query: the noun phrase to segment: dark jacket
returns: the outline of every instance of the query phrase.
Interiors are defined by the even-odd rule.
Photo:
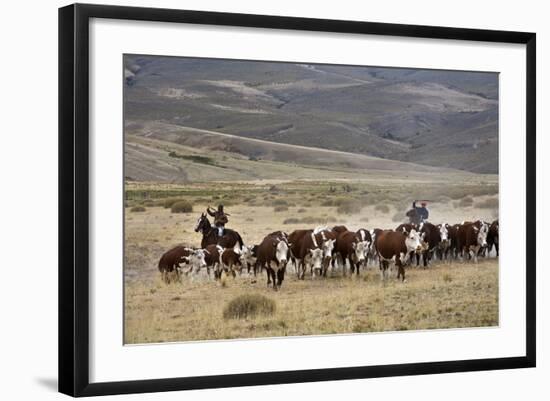
[[[210,216],[214,217],[214,225],[217,226],[225,226],[226,223],[227,225],[228,219],[228,214],[225,213],[223,209],[223,205],[219,205],[217,210],[211,208],[207,208],[207,212]]]
[[[416,202],[413,202],[412,206],[416,211],[419,217],[423,220],[428,220],[429,214],[429,213],[426,207],[421,206],[419,207],[416,206]]]

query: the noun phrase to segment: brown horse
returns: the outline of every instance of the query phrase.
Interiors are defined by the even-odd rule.
[[[195,228],[195,232],[199,232],[203,235],[201,243],[201,248],[205,248],[209,245],[219,245],[224,248],[234,248],[237,243],[239,250],[242,250],[244,244],[239,232],[225,228],[222,236],[218,236],[218,230],[214,225],[213,227],[205,213],[202,213],[200,218],[197,221]]]

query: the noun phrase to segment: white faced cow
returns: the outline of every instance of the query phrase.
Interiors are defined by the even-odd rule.
[[[266,236],[262,242],[258,247],[257,265],[266,269],[268,281],[267,280],[268,286],[272,281],[274,290],[278,290],[281,286],[284,279],[284,275],[289,257],[289,244],[287,241],[286,237],[273,233]]]

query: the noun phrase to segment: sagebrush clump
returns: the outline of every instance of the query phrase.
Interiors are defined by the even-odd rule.
[[[174,213],[189,213],[193,211],[193,206],[190,202],[186,201],[179,201],[174,203],[171,207],[171,212]]]
[[[276,305],[275,301],[260,294],[243,294],[231,300],[225,307],[223,311],[223,317],[226,319],[243,319],[260,315],[273,315],[276,309]]]

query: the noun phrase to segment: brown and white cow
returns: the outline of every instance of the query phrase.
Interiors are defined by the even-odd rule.
[[[481,248],[487,247],[487,243],[488,225],[482,222],[481,224],[467,222],[459,226],[458,233],[458,250],[461,252],[463,261],[466,253],[470,256],[470,260],[472,257],[477,264],[478,260],[478,254]]]
[[[334,256],[334,250],[335,244],[337,237],[337,233],[331,229],[326,227],[318,227],[313,231],[317,241],[321,241],[322,243],[321,247],[323,251],[322,274],[325,278],[329,267],[330,266]]]
[[[266,269],[268,281],[267,282],[268,286],[272,281],[274,290],[278,290],[281,286],[283,281],[287,263],[290,255],[289,250],[289,244],[286,239],[279,235],[268,234],[263,240],[258,247],[257,265]]]
[[[440,237],[440,242],[437,250],[439,258],[443,261],[446,260],[450,261],[448,257],[451,245],[450,240],[450,235],[449,231],[450,229],[450,225],[446,223],[442,224],[438,224],[437,227]]]
[[[323,249],[323,241],[320,234],[313,231],[311,231],[302,238],[300,251],[296,258],[300,261],[299,267],[300,271],[299,278],[304,279],[306,270],[311,269],[311,275],[312,279],[316,270],[320,276],[322,273],[324,254]]]
[[[450,243],[449,246],[449,258],[452,259],[457,259],[458,255],[461,253],[458,246],[458,232],[460,225],[461,224],[453,224],[455,225],[450,225],[448,228],[448,235]]]
[[[292,261],[297,277],[299,277],[301,272],[301,259],[299,259],[299,254],[300,254],[304,237],[313,231],[309,229],[299,229],[299,230],[292,231],[288,237],[288,242],[290,245],[290,260]]]
[[[161,274],[162,280],[169,284],[171,274],[175,274],[177,281],[180,277],[180,264],[185,264],[189,266],[188,272],[195,269],[199,269],[206,266],[205,255],[203,250],[182,246],[181,245],[173,248],[163,254],[160,259],[158,264],[158,268]]]
[[[419,229],[419,228],[417,224],[411,223],[403,223],[396,227],[395,231],[400,232],[404,232],[409,233],[412,229],[416,230],[418,233]]]
[[[432,223],[426,222],[422,222],[419,227],[419,233],[422,244],[422,248],[421,252],[416,252],[416,265],[419,266],[420,255],[423,259],[423,266],[427,267],[432,258],[434,253],[438,248],[441,242],[441,238],[440,229]]]
[[[210,244],[204,248],[206,267],[207,265],[207,272],[210,277],[210,271],[214,271],[214,277],[216,280],[220,278],[221,267],[220,266],[220,251],[221,247],[215,244]]]
[[[379,256],[380,262],[381,279],[384,280],[388,279],[390,263],[395,263],[398,269],[397,279],[401,278],[405,283],[405,271],[404,266],[409,262],[411,253],[423,251],[419,233],[413,229],[410,232],[386,230],[378,232],[375,239],[377,252]]]
[[[334,226],[332,229],[332,231],[336,232],[339,235],[341,233],[349,231],[346,226],[342,225],[337,225],[339,226]]]
[[[492,249],[494,245],[495,248],[496,254],[496,256],[499,256],[499,221],[498,219],[494,221],[493,221],[489,227],[487,238],[488,250],[489,253]]]
[[[226,273],[230,273],[234,278],[236,275],[236,271],[238,271],[240,275],[242,272],[243,265],[240,258],[240,249],[230,248],[224,249],[218,246],[220,257],[220,265],[221,271],[224,271]]]
[[[346,276],[346,261],[349,262],[352,274],[355,271],[358,276],[361,268],[360,267],[365,264],[365,244],[361,239],[360,235],[354,232],[346,231],[339,234],[336,240],[335,249],[336,254],[341,258],[343,266],[343,275]]]
[[[368,261],[371,256],[372,239],[371,233],[367,229],[361,228],[356,231],[356,234],[360,237],[362,242],[364,243],[365,251],[365,266],[368,265]]]

